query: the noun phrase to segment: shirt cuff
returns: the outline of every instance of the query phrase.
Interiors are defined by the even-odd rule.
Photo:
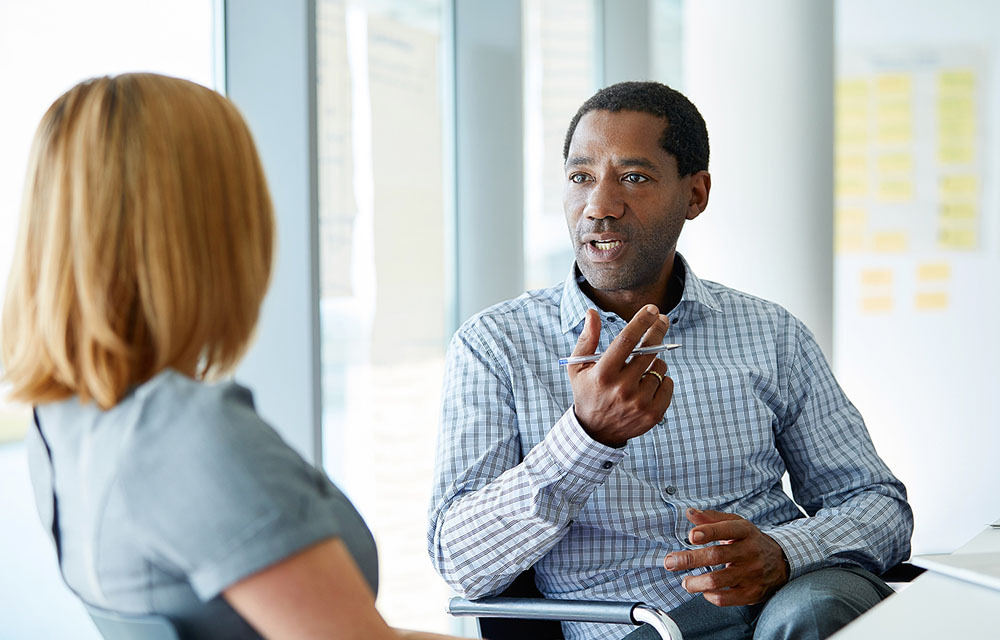
[[[795,525],[804,523],[807,519],[800,519],[781,525],[769,526],[761,526],[760,530],[777,542],[782,549],[788,562],[790,571],[789,580],[793,579],[799,576],[819,568],[823,565],[825,558],[810,531],[805,527]]]
[[[566,472],[588,482],[602,483],[610,474],[613,468],[626,455],[624,449],[606,446],[594,440],[588,435],[579,422],[572,405],[550,431],[546,439],[550,455],[557,464]]]

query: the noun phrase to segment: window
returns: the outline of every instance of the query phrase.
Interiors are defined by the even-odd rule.
[[[442,6],[438,0],[365,2],[322,0],[317,4],[317,65],[323,416],[323,457],[329,474],[353,501],[376,536],[380,559],[379,608],[392,626],[447,631],[450,623],[442,608],[450,592],[427,560],[425,537],[426,510],[429,499],[447,327],[446,228],[442,95]]]
[[[523,0],[524,92],[524,230],[525,280],[528,289],[550,286],[564,279],[573,260],[573,256],[562,208],[563,167],[562,152],[568,124],[580,105],[594,93],[596,83],[595,46],[596,11],[593,0]]]

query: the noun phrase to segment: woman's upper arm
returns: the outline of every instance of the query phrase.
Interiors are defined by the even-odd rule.
[[[223,591],[224,597],[243,618],[265,637],[279,640],[305,638],[381,639],[399,638],[377,612],[373,593],[351,557],[345,545],[339,539],[330,538],[311,546],[233,584]]]

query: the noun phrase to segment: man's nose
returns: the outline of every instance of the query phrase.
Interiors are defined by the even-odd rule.
[[[625,204],[620,184],[614,180],[604,180],[597,183],[589,193],[584,211],[585,216],[592,219],[602,219],[607,217],[620,218],[624,215]]]

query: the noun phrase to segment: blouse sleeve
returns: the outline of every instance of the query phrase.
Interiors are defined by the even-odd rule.
[[[200,599],[210,600],[230,585],[326,538],[343,537],[350,547],[359,540],[374,562],[374,544],[366,526],[349,502],[324,475],[302,459],[256,414],[250,392],[234,383],[211,386],[189,381],[172,383],[170,389],[141,404],[144,413],[121,455],[121,489],[135,539],[154,557],[184,573]],[[365,570],[365,559],[354,558],[371,582],[371,570]]]

